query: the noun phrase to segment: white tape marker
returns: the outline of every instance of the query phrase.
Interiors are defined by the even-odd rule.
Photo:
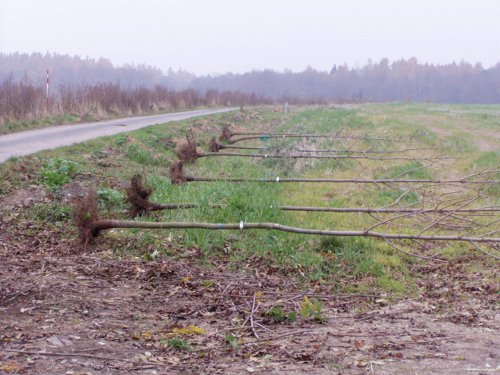
[[[240,221],[239,227],[241,231],[244,227],[244,222],[242,221]]]

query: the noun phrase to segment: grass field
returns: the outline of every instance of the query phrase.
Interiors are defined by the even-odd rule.
[[[288,178],[383,179],[457,179],[485,170],[497,171],[477,178],[499,179],[500,162],[500,106],[369,104],[356,106],[298,107],[286,114],[266,107],[167,124],[10,160],[0,166],[0,200],[5,208],[3,222],[23,228],[36,238],[37,233],[52,233],[62,241],[70,241],[79,235],[72,222],[72,199],[83,192],[82,187],[97,188],[101,218],[128,218],[124,192],[133,175],[140,173],[154,190],[151,200],[164,203],[197,203],[199,208],[156,212],[134,220],[149,221],[195,221],[216,223],[271,222],[306,228],[341,230],[365,230],[372,227],[381,232],[417,234],[435,220],[419,216],[397,218],[397,213],[382,217],[356,213],[289,212],[278,209],[284,205],[335,207],[403,207],[422,208],[449,205],[454,209],[470,199],[466,208],[500,206],[500,188],[497,184],[467,188],[458,185],[400,184],[263,183],[197,182],[175,185],[170,182],[169,165],[177,160],[174,147],[184,141],[187,130],[191,128],[201,150],[205,151],[211,136],[219,135],[223,126],[228,125],[239,131],[314,133],[336,134],[340,136],[382,138],[387,140],[301,139],[256,140],[244,144],[270,148],[265,153],[285,152],[292,153],[297,149],[333,149],[368,151],[369,159],[337,159],[333,160],[207,157],[185,167],[187,174],[200,177]],[[285,276],[301,288],[321,287],[332,293],[378,294],[390,299],[421,296],[422,267],[433,262],[406,255],[397,249],[464,265],[462,271],[472,274],[481,273],[481,282],[498,286],[497,261],[461,242],[437,242],[422,246],[409,241],[398,243],[396,247],[381,240],[359,237],[317,237],[273,231],[209,231],[200,229],[148,231],[135,229],[113,229],[96,238],[98,248],[110,259],[170,260],[176,262],[187,258],[208,272],[223,263],[228,271],[254,268],[260,272]],[[467,217],[431,227],[425,233],[440,235],[470,233],[477,235],[498,232],[498,222],[490,216],[473,218],[476,223],[491,223],[484,228],[468,223]],[[408,160],[377,160],[404,155]],[[360,312],[368,306],[359,306]]]

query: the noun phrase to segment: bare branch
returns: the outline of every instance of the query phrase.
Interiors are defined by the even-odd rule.
[[[474,248],[482,253],[494,258],[497,260],[500,260],[500,257],[496,255],[490,253],[480,248],[481,247],[476,244],[477,243],[471,242],[471,246],[472,244]]]
[[[442,263],[448,263],[448,261],[436,258],[429,257],[417,254],[407,252],[393,244],[392,242],[387,239],[384,239],[386,243],[387,243],[395,250],[409,256],[414,257],[420,258],[422,259],[436,261]]]
[[[87,229],[95,238],[101,231],[116,228],[160,229],[196,229],[219,230],[242,230],[255,229],[274,230],[293,233],[328,236],[349,237],[371,237],[375,238],[399,240],[406,239],[417,239],[431,241],[451,241],[495,243],[500,242],[500,238],[489,238],[477,237],[430,235],[397,234],[389,233],[358,231],[339,231],[301,228],[288,226],[276,223],[245,223],[241,222],[238,224],[209,223],[201,222],[146,222],[132,221],[110,220],[99,220],[87,224]]]
[[[395,160],[417,161],[430,160],[441,160],[448,159],[451,157],[434,157],[422,158],[395,156],[397,157],[378,157],[354,155],[307,155],[285,154],[282,155],[278,154],[247,154],[223,152],[197,153],[195,148],[192,152],[190,147],[188,153],[188,145],[184,145],[178,150],[178,155],[181,160],[191,161],[197,158],[208,157],[219,157],[223,156],[230,157],[264,158],[277,159],[361,159],[382,161]]]
[[[249,140],[260,139],[283,138],[322,138],[345,139],[356,139],[360,140],[381,141],[379,140],[388,141],[393,141],[395,140],[384,138],[358,137],[359,136],[339,136],[326,134],[322,135],[316,134],[280,134],[282,135],[274,134],[262,134],[260,135],[243,137],[236,139],[228,140],[228,144],[233,144],[239,142]]]

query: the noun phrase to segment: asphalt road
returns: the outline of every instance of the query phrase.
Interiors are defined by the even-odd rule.
[[[0,164],[12,156],[21,156],[31,154],[43,150],[50,149],[82,142],[87,140],[134,130],[149,126],[196,117],[232,111],[238,108],[225,108],[223,109],[211,109],[190,111],[148,116],[123,118],[119,119],[99,122],[67,125],[61,125],[43,129],[33,130],[10,134],[0,136]]]

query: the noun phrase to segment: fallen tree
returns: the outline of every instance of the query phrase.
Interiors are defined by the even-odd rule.
[[[445,208],[370,208],[356,207],[352,208],[342,207],[322,207],[300,206],[291,206],[285,205],[276,207],[279,209],[285,211],[318,212],[345,213],[389,214],[391,213],[428,214],[481,213],[489,213],[500,212],[500,207],[493,206],[489,207],[453,209]],[[132,217],[143,215],[151,212],[165,210],[198,208],[201,206],[195,203],[182,203],[170,204],[151,202],[149,199],[153,192],[153,189],[143,184],[143,179],[141,175],[135,175],[132,179],[130,185],[127,190],[127,200],[130,206],[130,213]],[[212,208],[223,208],[222,204],[209,205]]]
[[[331,160],[340,159],[364,159],[382,161],[403,160],[408,161],[441,160],[448,159],[451,158],[446,156],[440,157],[432,157],[422,158],[399,156],[386,157],[380,156],[354,155],[309,155],[287,154],[249,154],[225,152],[219,152],[218,145],[214,145],[213,143],[209,143],[209,148],[218,150],[214,152],[205,153],[197,151],[197,143],[192,133],[188,133],[187,137],[187,142],[179,145],[176,151],[179,160],[187,162],[195,162],[198,158],[209,157],[222,157],[220,156],[233,157],[260,158],[281,159],[327,159]]]
[[[406,240],[443,241],[456,241],[495,244],[500,242],[500,238],[494,237],[461,236],[441,235],[425,235],[385,233],[370,231],[372,230],[356,231],[341,231],[318,229],[311,229],[288,226],[277,223],[245,223],[242,221],[239,223],[217,223],[195,222],[147,222],[124,220],[106,220],[99,219],[98,215],[97,192],[93,189],[89,189],[85,195],[79,198],[76,202],[74,210],[74,218],[77,225],[82,243],[87,244],[92,242],[102,231],[117,228],[160,229],[196,229],[219,230],[248,230],[252,229],[269,230],[274,230],[292,233],[327,236],[346,237],[369,237],[378,238],[386,240]]]
[[[431,150],[434,148],[426,147],[420,148],[409,148],[398,150],[375,150],[369,149],[363,150],[341,149],[297,149],[296,152],[309,153],[321,153],[354,154],[392,154],[403,153],[412,151]],[[208,145],[208,150],[211,152],[218,152],[224,149],[256,150],[261,150],[263,151],[272,149],[269,147],[265,147],[239,146],[231,145],[220,143],[216,141],[215,137],[212,137]]]
[[[258,139],[265,140],[273,138],[321,138],[344,139],[368,140],[373,141],[394,141],[393,139],[376,137],[354,136],[349,136],[337,134],[309,134],[287,133],[267,133],[245,132],[233,132],[226,125],[222,130],[221,136],[219,138],[220,142],[225,142],[232,144],[243,141]],[[245,136],[237,139],[230,139],[235,136]]]
[[[170,165],[170,175],[172,183],[179,184],[187,182],[251,182],[274,183],[345,183],[368,184],[418,183],[433,184],[499,184],[500,180],[469,180],[473,176],[488,173],[493,173],[496,171],[484,171],[465,177],[461,179],[445,180],[415,179],[367,179],[363,180],[359,179],[340,179],[318,178],[281,178],[278,176],[275,178],[237,178],[223,177],[213,178],[188,176],[184,174],[184,161],[180,160]]]

